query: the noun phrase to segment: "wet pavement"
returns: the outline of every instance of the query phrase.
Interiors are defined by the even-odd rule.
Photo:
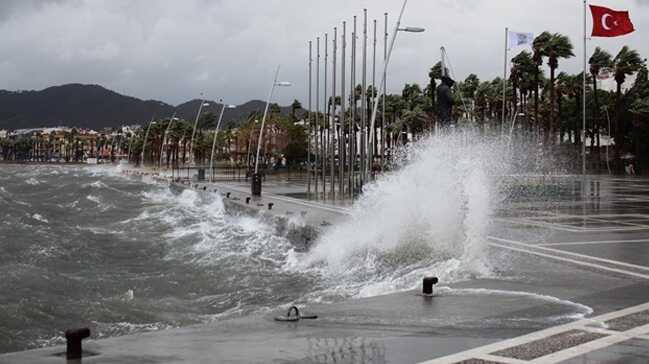
[[[84,358],[86,363],[207,363],[218,362],[241,363],[552,363],[649,363],[649,180],[639,178],[579,177],[535,178],[531,183],[554,186],[552,195],[543,195],[534,190],[521,191],[498,211],[489,241],[488,254],[499,262],[500,279],[476,279],[450,285],[440,282],[434,297],[422,297],[417,290],[332,304],[316,304],[301,308],[305,313],[318,315],[318,319],[293,322],[277,322],[272,319],[284,311],[214,322],[208,325],[88,342],[84,348],[100,355]],[[345,218],[349,212],[349,202],[314,201],[294,198],[305,186],[299,181],[267,181],[262,199],[249,199],[249,186],[244,183],[193,184],[189,187],[222,193],[228,205],[260,214],[287,219],[300,216],[306,224],[320,230]],[[65,349],[57,347],[0,356],[0,363],[58,363],[66,360],[53,355]]]

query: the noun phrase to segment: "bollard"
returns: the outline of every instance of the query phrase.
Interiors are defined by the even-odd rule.
[[[438,282],[438,278],[436,277],[425,277],[423,280],[423,287],[422,291],[423,295],[433,296],[433,285],[437,284]]]
[[[246,204],[249,204],[251,199],[251,197],[246,197]]]
[[[274,203],[268,203],[268,210],[272,210],[272,209],[274,205]]]
[[[90,336],[90,328],[82,328],[80,329],[70,329],[65,331],[65,335],[67,342],[66,355],[67,359],[80,359],[82,356],[82,340]]]
[[[261,196],[262,188],[262,178],[260,174],[256,173],[252,175],[251,190],[251,192],[253,196]]]
[[[203,189],[203,191],[206,191],[207,190],[207,186],[204,186]]]
[[[229,199],[231,195],[231,193],[229,192],[227,193],[226,194],[226,198],[228,198]]]

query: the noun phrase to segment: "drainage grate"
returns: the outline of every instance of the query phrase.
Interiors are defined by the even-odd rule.
[[[527,343],[496,352],[491,354],[522,360],[532,360],[569,348],[573,347],[607,336],[606,334],[593,333],[580,330],[572,330]]]
[[[649,310],[639,312],[635,313],[624,316],[606,321],[605,323],[610,330],[622,331],[626,331],[641,326],[649,324]]]
[[[505,363],[490,361],[481,359],[477,359],[473,358],[471,359],[469,359],[459,362],[453,364],[505,364]]]

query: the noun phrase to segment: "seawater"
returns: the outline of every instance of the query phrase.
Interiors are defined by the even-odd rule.
[[[499,176],[513,172],[500,140],[467,133],[425,138],[400,150],[394,169],[367,187],[347,221],[326,231],[308,253],[296,252],[286,237],[275,235],[275,229],[255,217],[227,213],[219,195],[186,190],[175,194],[165,184],[122,174],[117,166],[0,166],[0,353],[64,343],[62,331],[68,327],[89,326],[95,338],[166,329],[256,313],[263,313],[288,304],[327,303],[412,289],[419,286],[422,275],[436,275],[446,284],[478,277],[503,278],[493,268],[495,258],[487,255],[485,237],[492,227],[493,213],[504,199]],[[589,315],[588,307],[532,293],[442,288],[439,294],[456,295],[500,294],[522,296],[567,307],[568,315]]]

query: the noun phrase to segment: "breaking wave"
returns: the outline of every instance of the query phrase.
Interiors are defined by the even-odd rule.
[[[491,215],[501,199],[495,177],[507,171],[508,163],[503,157],[501,141],[470,132],[458,133],[449,135],[431,136],[410,145],[399,154],[399,162],[402,166],[367,186],[362,197],[354,206],[349,220],[331,228],[318,241],[310,253],[295,255],[286,269],[301,269],[318,271],[331,282],[338,282],[324,294],[346,294],[358,297],[364,297],[411,289],[417,286],[423,275],[434,275],[446,282],[493,275],[485,250],[485,238],[491,223]]]

